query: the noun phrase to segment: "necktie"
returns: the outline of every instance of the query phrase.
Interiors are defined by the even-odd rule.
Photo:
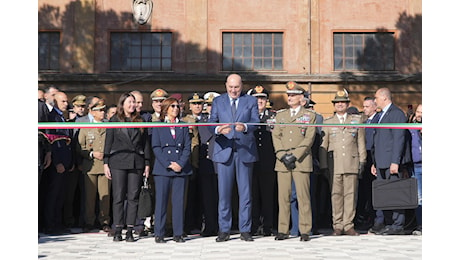
[[[296,113],[296,111],[295,110],[291,110],[291,117],[295,117]]]
[[[371,123],[371,119],[369,117],[366,121],[367,124],[370,124]]]
[[[236,110],[236,99],[232,99],[231,110],[233,118],[235,118]]]
[[[343,116],[339,116],[340,124],[343,124],[344,123],[344,119]]]

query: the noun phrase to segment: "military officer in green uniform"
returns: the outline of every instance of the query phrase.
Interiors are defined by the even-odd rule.
[[[367,154],[365,144],[365,128],[348,127],[327,126],[322,128],[323,138],[319,153],[320,159],[320,167],[322,171],[329,179],[331,187],[332,220],[333,224],[333,235],[341,235],[343,234],[355,236],[360,234],[354,230],[354,225],[353,221],[355,216],[358,184],[358,173],[364,169]],[[346,112],[350,102],[346,88],[337,92],[335,97],[332,101],[335,109],[335,115],[324,120],[324,124],[358,124],[362,123],[361,115],[347,114]]]
[[[279,218],[278,223],[278,234],[274,240],[283,240],[289,238],[289,228],[291,208],[290,203],[292,188],[292,179],[295,183],[299,208],[299,221],[300,241],[308,241],[312,226],[312,215],[310,203],[310,175],[313,169],[311,148],[313,144],[315,136],[315,127],[310,127],[307,125],[316,123],[316,117],[314,113],[304,108],[301,104],[305,90],[297,83],[291,81],[286,84],[287,90],[289,108],[278,112],[275,118],[276,124],[272,133],[274,148],[277,160],[275,166],[275,171],[277,171],[278,185]],[[284,124],[295,124],[293,125],[282,125]]]

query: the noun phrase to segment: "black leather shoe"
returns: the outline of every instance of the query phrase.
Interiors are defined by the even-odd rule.
[[[225,232],[219,232],[219,233],[216,239],[216,242],[221,242],[228,241],[230,238],[230,234]]]
[[[251,234],[248,232],[242,232],[240,236],[240,239],[248,242],[254,241]]]
[[[185,241],[183,237],[181,236],[175,236],[173,237],[173,241],[174,241],[178,243],[184,243]]]
[[[282,233],[278,233],[275,237],[275,240],[284,240],[289,238],[289,235],[287,234]]]
[[[374,225],[370,228],[368,232],[376,234],[382,231],[385,227],[383,224],[377,224],[379,225]]]
[[[301,234],[300,237],[300,241],[304,241],[305,242],[310,240],[310,238],[308,234]]]
[[[114,234],[113,239],[114,242],[118,242],[123,240],[122,239],[121,231],[119,232],[116,231]]]
[[[396,229],[390,228],[386,228],[379,233],[377,234],[384,235],[405,235],[405,233],[404,229]]]
[[[132,230],[128,230],[126,233],[126,237],[125,238],[126,242],[133,242],[135,241],[133,235]]]
[[[157,237],[159,236],[155,237],[155,242],[158,243],[166,243],[166,240],[165,242],[164,237]]]

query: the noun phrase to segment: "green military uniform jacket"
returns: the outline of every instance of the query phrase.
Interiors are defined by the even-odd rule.
[[[313,170],[311,149],[315,136],[315,127],[307,126],[309,124],[314,124],[316,121],[316,116],[314,112],[309,111],[303,107],[301,107],[298,113],[293,117],[291,117],[290,109],[283,110],[278,112],[275,118],[276,124],[272,133],[273,144],[277,160],[275,166],[275,171],[288,171],[286,167],[280,159],[287,153],[292,153],[297,158],[295,171],[308,172],[312,172]],[[277,124],[296,123],[306,121],[307,118],[309,122],[300,126],[287,126],[279,125]]]
[[[200,142],[198,128],[197,126],[190,126],[189,128],[189,132],[191,139],[191,162],[193,167],[195,168],[199,168],[199,146]],[[195,123],[199,120],[191,114],[187,115],[181,119],[183,122],[190,123]]]
[[[353,173],[359,173],[359,162],[365,163],[367,155],[365,144],[365,128],[333,127],[323,127],[322,130],[323,136],[323,140],[321,145],[319,154],[320,158],[320,169],[329,168],[330,172],[334,174]],[[362,124],[362,119],[360,115],[353,115],[347,114],[344,124]],[[331,117],[324,120],[324,124],[340,124],[340,121],[337,115]]]
[[[94,174],[99,174],[104,173],[103,160],[99,160],[91,157],[91,152],[100,152],[104,153],[104,148],[106,133],[106,128],[83,128],[79,130],[78,140],[79,144],[77,147],[77,151],[81,156],[83,158],[81,166],[83,173]]]

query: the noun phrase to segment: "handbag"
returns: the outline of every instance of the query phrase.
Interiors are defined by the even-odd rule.
[[[143,182],[144,182],[139,195],[139,200],[137,214],[138,218],[145,218],[153,215],[154,211],[153,205],[154,201],[154,198],[153,193],[149,186],[148,187],[147,179],[145,176]]]
[[[414,178],[399,179],[390,179],[374,180],[372,183],[372,197],[373,208],[376,210],[385,210],[408,209],[414,209],[418,207],[418,199],[417,180]]]

